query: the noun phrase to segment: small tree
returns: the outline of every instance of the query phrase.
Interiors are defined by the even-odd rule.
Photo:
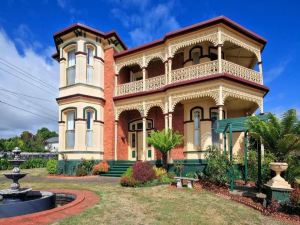
[[[172,129],[167,129],[169,130],[155,131],[147,138],[148,143],[152,145],[158,150],[160,151],[162,155],[163,166],[166,170],[167,168],[167,155],[170,150],[179,145],[182,144],[183,140],[183,136],[180,134],[171,130]]]
[[[274,114],[269,114],[267,121],[263,121],[255,116],[248,118],[247,125],[250,131],[251,136],[258,140],[262,140],[263,144],[265,145],[266,149],[273,153],[276,157],[278,161],[286,161],[288,156],[292,153],[300,152],[300,122],[297,116],[296,110],[291,109],[284,113],[281,119],[278,119]]]

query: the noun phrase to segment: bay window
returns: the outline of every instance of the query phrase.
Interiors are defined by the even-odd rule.
[[[91,111],[87,111],[86,114],[86,119],[87,117],[86,123],[87,121],[86,134],[86,145],[87,147],[91,147],[93,143],[93,137],[92,139],[93,133],[93,112]]]
[[[89,47],[87,49],[87,76],[86,80],[87,78],[87,83],[90,84],[92,83],[93,79],[93,58],[94,56],[93,49]]]
[[[74,111],[70,111],[66,113],[67,122],[66,129],[66,148],[74,148],[75,142],[75,113]]]
[[[68,51],[68,59],[67,76],[67,85],[70,85],[75,84],[75,70],[76,60],[75,53],[75,49]]]

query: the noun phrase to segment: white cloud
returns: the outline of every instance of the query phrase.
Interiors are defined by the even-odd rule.
[[[269,83],[276,79],[283,74],[283,73],[287,67],[291,60],[290,58],[283,60],[275,66],[268,70],[264,73],[264,81],[265,83]]]
[[[29,113],[11,107],[0,103],[0,138],[18,135],[23,131],[26,130],[33,132],[42,127],[47,127],[53,130],[57,130],[58,108],[55,99],[58,93],[58,86],[59,74],[58,63],[49,60],[49,55],[45,55],[53,52],[53,47],[47,47],[39,54],[35,53],[33,45],[26,46],[25,41],[22,49],[23,53],[21,56],[16,47],[16,43],[6,35],[5,31],[0,28],[0,52],[2,52],[0,59],[0,77],[1,79],[0,88],[23,94],[23,96],[14,95],[0,89],[0,100],[17,107],[23,108],[37,114],[43,116],[43,119]],[[45,88],[39,83],[32,81],[24,74],[17,72],[15,68],[10,68],[4,65],[4,60],[16,66],[52,86],[57,87],[57,90],[49,87]],[[9,73],[11,73],[18,76],[30,82],[35,82],[33,83],[40,87],[33,86],[20,79],[19,79]],[[25,95],[34,96],[40,98],[46,99],[49,101],[40,101],[25,97]]]
[[[118,7],[111,9],[113,16],[120,20],[124,27],[130,29],[129,33],[131,41],[133,45],[137,45],[145,43],[151,41],[160,37],[167,32],[172,31],[179,28],[180,26],[176,18],[171,12],[174,12],[175,2],[173,1],[168,1],[162,4],[163,3],[151,5],[150,6],[149,1],[125,0],[113,0],[113,2],[117,3]],[[135,12],[132,12],[132,8],[135,8]]]

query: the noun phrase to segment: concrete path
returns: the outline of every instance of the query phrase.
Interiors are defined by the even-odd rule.
[[[79,177],[53,177],[47,176],[43,177],[37,176],[30,176],[30,174],[21,180],[19,181],[32,182],[41,182],[45,181],[48,182],[67,183],[76,183],[80,182],[85,183],[96,183],[103,184],[107,183],[114,184],[118,184],[120,180],[120,178],[118,177],[103,177],[99,176]],[[8,182],[10,181],[6,178],[2,176],[0,176],[0,182]]]

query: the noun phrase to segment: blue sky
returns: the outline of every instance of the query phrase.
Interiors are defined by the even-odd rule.
[[[189,1],[174,0],[166,1],[132,0],[82,1],[56,0],[2,0],[1,4],[0,17],[0,47],[2,58],[11,62],[43,80],[53,86],[57,86],[58,80],[58,66],[50,57],[54,52],[53,33],[75,22],[80,22],[103,31],[116,30],[127,45],[133,47],[161,37],[167,32],[217,16],[224,15],[267,39],[268,43],[263,53],[263,66],[265,83],[271,90],[265,99],[265,111],[270,111],[279,115],[289,108],[296,108],[300,111],[299,92],[300,72],[300,21],[298,17],[300,10],[300,1],[293,0],[286,2],[275,0],[271,1],[253,0],[247,4],[241,1],[220,1],[215,0]],[[44,125],[57,130],[57,123],[53,122],[57,117],[57,108],[54,99],[57,95],[57,91],[51,90],[47,92],[26,84],[18,78],[9,75],[1,70],[0,75],[1,80],[0,87],[0,100],[5,100],[35,112],[39,112],[39,106],[46,108],[51,121],[18,111],[8,106],[0,105],[0,112],[2,116],[0,120],[1,127],[0,132],[0,138],[15,135],[24,129],[33,131]],[[3,86],[10,90],[19,91],[28,95],[39,96],[52,102],[41,101],[35,104],[32,99],[20,98],[20,96],[12,96],[2,90]],[[12,121],[12,116],[19,118]]]

